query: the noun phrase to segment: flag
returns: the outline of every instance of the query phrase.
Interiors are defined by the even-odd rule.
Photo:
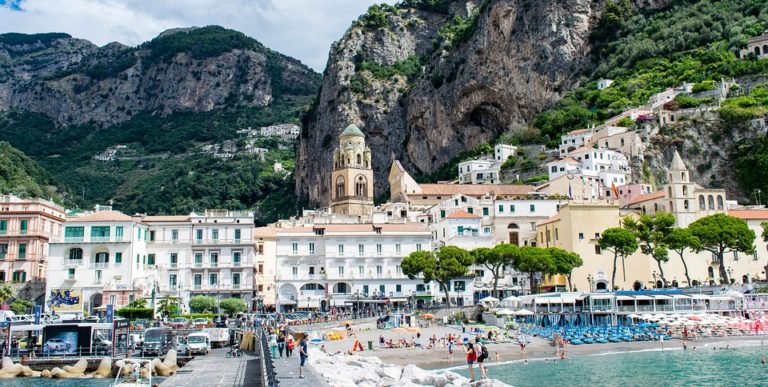
[[[613,193],[616,197],[618,200],[619,198],[619,192],[616,186],[615,187],[615,183],[612,183],[611,188],[611,189]]]

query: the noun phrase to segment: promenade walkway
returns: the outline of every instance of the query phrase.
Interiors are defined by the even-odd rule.
[[[297,350],[293,354],[290,358],[278,358],[273,360],[280,387],[323,387],[328,385],[317,373],[311,366],[307,365],[304,369],[305,378],[299,378],[299,365],[300,361]]]
[[[246,354],[239,358],[226,359],[225,355],[228,348],[214,349],[211,354],[204,356],[197,356],[184,367],[175,375],[163,381],[159,386],[164,387],[235,387],[248,386],[259,387],[263,386],[259,358]]]

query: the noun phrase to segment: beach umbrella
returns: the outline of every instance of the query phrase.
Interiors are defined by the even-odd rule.
[[[640,319],[641,317],[640,315],[636,314],[631,314],[627,316],[628,318],[633,319]]]
[[[343,326],[355,324],[351,320],[347,320],[342,322],[339,324]]]
[[[489,303],[498,302],[499,300],[500,299],[490,296],[479,300],[479,301],[484,303],[488,302]]]
[[[515,315],[515,312],[509,309],[503,309],[496,311],[496,315],[502,315],[504,316]]]
[[[520,316],[530,316],[534,315],[534,312],[531,311],[526,309],[521,309],[519,310],[514,312],[515,315]]]
[[[421,315],[422,318],[427,319],[433,319],[435,316],[433,314],[429,313],[425,313]]]
[[[399,327],[397,328],[395,328],[390,331],[393,332],[398,332],[398,333],[402,332],[406,332],[407,330],[405,328]]]
[[[686,318],[689,320],[698,321],[702,321],[702,318],[700,316],[696,315],[688,315]]]

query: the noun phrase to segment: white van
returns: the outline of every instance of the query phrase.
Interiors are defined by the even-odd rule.
[[[188,335],[187,342],[188,350],[191,355],[199,354],[206,355],[211,352],[211,342],[210,335],[205,332],[196,332]]]
[[[3,322],[13,320],[16,316],[14,312],[10,310],[0,310],[0,322]]]

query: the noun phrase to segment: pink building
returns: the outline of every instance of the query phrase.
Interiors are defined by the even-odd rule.
[[[49,201],[41,199],[23,199],[10,194],[0,196],[0,282],[6,282],[23,283],[29,281],[45,279],[49,242],[51,238],[60,235],[65,214],[63,208]]]

